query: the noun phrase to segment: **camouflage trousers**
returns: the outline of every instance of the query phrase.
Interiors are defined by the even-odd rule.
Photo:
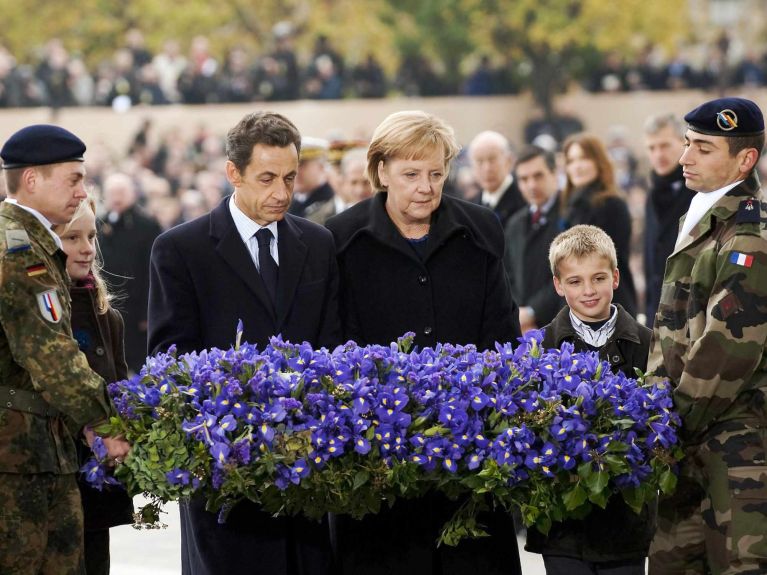
[[[34,474],[14,474],[0,473],[0,575],[83,575],[85,571],[83,560],[83,516],[79,490],[74,475]]]
[[[708,437],[704,443],[688,450],[681,469],[678,487],[674,494],[659,501],[657,531],[650,548],[649,575],[762,575],[767,573],[767,463],[765,459],[767,448],[767,427],[746,426],[740,422],[729,422],[718,427],[715,435]]]

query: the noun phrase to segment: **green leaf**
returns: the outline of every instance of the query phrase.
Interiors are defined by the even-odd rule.
[[[661,475],[659,482],[659,486],[661,491],[665,494],[670,494],[675,490],[677,483],[677,477],[671,469],[666,469]]]
[[[579,507],[586,502],[588,494],[581,486],[579,482],[571,489],[564,494],[563,499],[567,510],[571,511]]]
[[[608,473],[603,469],[591,474],[585,481],[587,488],[592,495],[598,494],[603,492],[607,486],[609,478]]]
[[[370,477],[370,473],[367,470],[363,469],[358,471],[355,475],[352,489],[355,491],[367,483]]]

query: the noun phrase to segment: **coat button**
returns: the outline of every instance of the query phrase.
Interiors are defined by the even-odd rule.
[[[418,280],[419,284],[424,285],[428,282],[428,277],[425,275],[420,275],[418,278]]]
[[[621,362],[621,356],[617,355],[613,355],[612,358],[612,363],[616,364]]]
[[[431,326],[426,326],[423,331],[424,335],[431,335],[432,331],[433,331]]]
[[[95,350],[96,355],[101,356],[103,356],[105,353],[104,347],[98,346]]]

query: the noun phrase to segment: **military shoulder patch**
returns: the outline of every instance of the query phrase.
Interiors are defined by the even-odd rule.
[[[31,249],[31,245],[29,237],[26,231],[22,229],[12,229],[10,230],[6,230],[6,247],[7,253],[12,253],[25,251]]]
[[[753,255],[746,254],[739,252],[731,252],[729,260],[730,260],[730,263],[748,268],[752,267],[754,258]]]
[[[760,203],[754,199],[748,199],[740,202],[736,218],[736,223],[760,223]]]
[[[44,319],[52,323],[57,323],[60,321],[62,314],[62,308],[56,289],[51,289],[37,294],[37,299],[39,308]]]

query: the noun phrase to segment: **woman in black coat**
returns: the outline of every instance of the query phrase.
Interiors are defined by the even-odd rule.
[[[593,225],[602,229],[609,235],[615,245],[618,258],[618,268],[621,280],[613,301],[621,304],[631,316],[636,317],[637,309],[636,293],[632,274],[629,265],[631,245],[631,218],[626,201],[620,196],[616,186],[613,166],[603,143],[595,136],[584,132],[568,137],[563,146],[563,152],[565,157],[567,182],[561,199],[563,228],[567,228],[581,224]]]
[[[504,240],[501,226],[491,210],[441,194],[449,166],[459,149],[451,129],[439,119],[422,112],[399,112],[388,117],[375,131],[368,153],[368,176],[378,193],[326,222],[335,239],[341,276],[340,305],[344,336],[361,344],[388,344],[408,331],[415,332],[415,346],[433,346],[440,342],[475,344],[481,349],[493,348],[495,342],[516,341],[519,331],[516,308],[510,297],[502,263]],[[499,511],[481,518],[492,537],[462,542],[457,548],[435,547],[440,527],[458,505],[433,495],[416,501],[398,501],[393,508],[359,521],[341,517],[338,530],[339,557],[345,574],[439,575],[476,572],[486,574],[521,573],[512,517]]]
[[[73,334],[92,369],[109,383],[127,378],[128,369],[125,358],[123,339],[124,327],[122,318],[118,312],[110,306],[106,286],[98,272],[98,265],[95,260],[96,246],[95,201],[89,199],[82,202],[72,221],[65,226],[55,226],[54,230],[61,238],[63,250],[67,255],[67,271],[72,280],[70,288],[72,312],[71,319]],[[108,575],[110,568],[109,539],[109,527],[133,523],[133,506],[131,498],[119,487],[105,486],[101,492],[88,485],[83,478],[78,478],[83,506],[85,533],[85,562],[87,575]],[[90,448],[82,441],[77,444],[79,461],[82,466],[91,456]]]

